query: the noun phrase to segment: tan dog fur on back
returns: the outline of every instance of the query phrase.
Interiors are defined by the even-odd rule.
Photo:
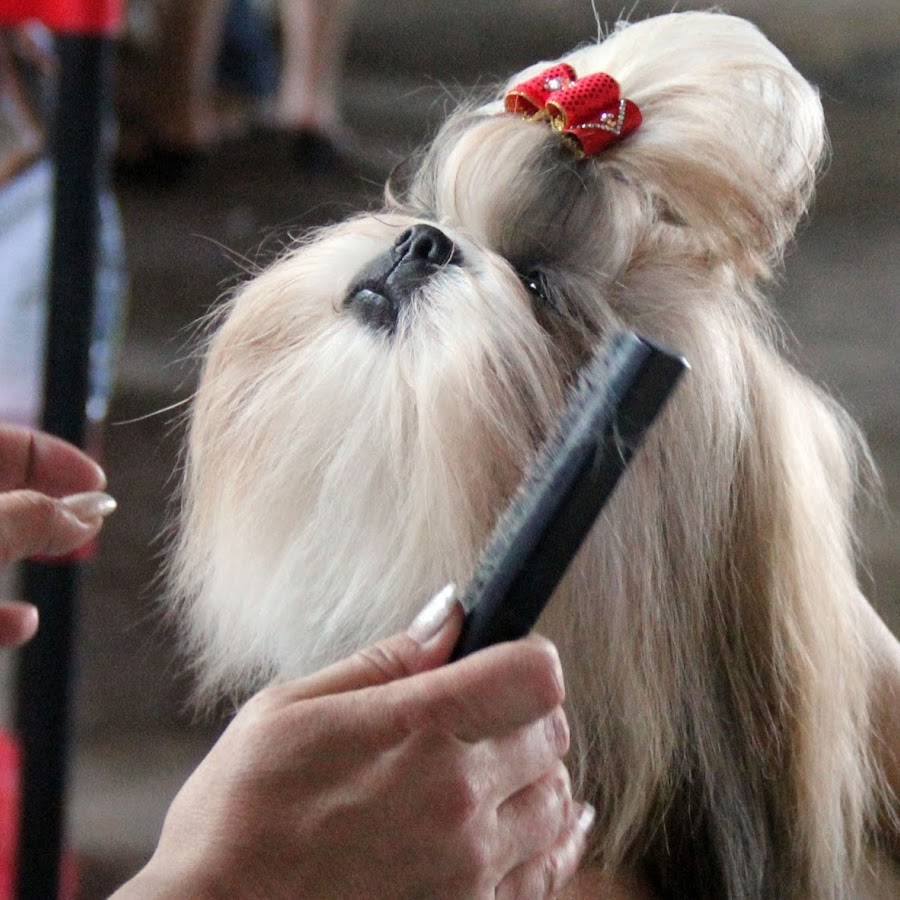
[[[210,341],[190,429],[180,533],[172,570],[192,654],[205,689],[238,695],[273,676],[299,676],[407,625],[422,599],[450,580],[465,585],[500,513],[562,408],[566,391],[593,344],[622,325],[683,351],[693,366],[592,532],[539,626],[559,646],[568,685],[574,789],[598,808],[589,864],[611,871],[636,866],[668,897],[823,898],[851,896],[878,817],[890,813],[881,771],[893,764],[882,710],[896,647],[860,593],[855,574],[853,516],[857,487],[870,466],[863,441],[840,407],[784,360],[776,321],[762,292],[809,202],[826,141],[819,95],[753,25],[713,13],[679,13],[627,25],[565,57],[579,75],[610,73],[644,117],[638,130],[590,158],[578,159],[550,126],[504,113],[502,100],[460,109],[446,122],[401,191],[390,192],[384,209],[310,234],[235,294]],[[392,285],[377,261],[411,252],[440,254],[440,262],[414,283]],[[513,77],[497,96],[547,67],[545,62]]]

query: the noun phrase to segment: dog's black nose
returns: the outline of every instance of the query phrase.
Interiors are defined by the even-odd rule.
[[[396,240],[394,246],[395,258],[401,263],[424,263],[439,267],[457,262],[459,254],[454,242],[441,230],[431,225],[419,223],[403,231]]]
[[[424,287],[431,277],[450,266],[462,266],[462,254],[451,239],[437,227],[419,222],[401,232],[390,249],[375,259],[361,271],[344,301],[344,306],[360,321],[372,328],[390,333],[395,330],[402,310],[407,306],[414,293]]]

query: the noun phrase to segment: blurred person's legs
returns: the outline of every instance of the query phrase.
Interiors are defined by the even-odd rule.
[[[300,162],[328,162],[336,153],[335,146],[344,142],[339,100],[345,48],[349,32],[353,0],[280,0],[279,6],[282,34],[282,64],[276,113],[278,122],[282,127],[294,133],[296,153]]]
[[[194,0],[189,4],[162,0],[159,9],[159,44],[143,129],[146,140],[138,157],[151,154],[157,162],[186,163],[222,138],[247,126],[246,113],[235,128],[234,110],[241,104],[220,102],[219,79],[224,75],[226,89],[246,93],[259,113],[259,102],[271,82],[266,73],[271,62],[259,12],[244,5],[238,10],[233,0]],[[292,135],[298,161],[312,166],[332,163],[347,140],[341,124],[340,89],[353,0],[277,0],[281,39],[281,60],[274,114],[275,124]],[[262,54],[266,59],[234,59],[235,55]],[[234,40],[228,42],[230,26]]]
[[[187,4],[169,0],[162,11],[160,64],[158,68],[159,82],[153,128],[160,149],[188,153],[208,147],[219,136],[211,102],[219,51],[225,22],[229,7],[229,0],[194,0]]]
[[[258,118],[269,115],[278,90],[280,62],[274,10],[260,4],[259,0],[230,0],[222,35],[215,78],[218,96],[217,109],[221,127],[240,130],[247,127],[251,117]]]

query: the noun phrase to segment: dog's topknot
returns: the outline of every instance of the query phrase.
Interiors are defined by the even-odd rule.
[[[631,185],[665,222],[682,227],[681,240],[713,259],[726,260],[750,277],[768,277],[807,208],[827,147],[822,108],[817,92],[752,23],[729,15],[685,12],[620,25],[604,40],[573,51],[559,60],[572,64],[579,77],[606,72],[619,82],[622,94],[640,107],[644,122],[635,133],[592,159],[575,161],[550,128],[504,113],[502,99],[452,117],[438,135],[410,195],[424,206],[464,222],[488,220],[482,209],[509,206],[513,194],[520,206],[508,214],[518,222],[542,221],[543,215],[522,214],[522,182],[531,183],[535,205],[573,205],[573,188],[605,191],[611,178]],[[499,96],[553,63],[545,60],[511,77]],[[620,230],[629,217],[626,210],[608,210]],[[472,123],[472,115],[484,117],[480,127]]]

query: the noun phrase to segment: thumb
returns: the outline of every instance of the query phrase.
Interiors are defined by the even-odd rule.
[[[463,610],[456,598],[455,586],[450,584],[437,593],[423,608],[406,631],[392,636],[308,677],[283,686],[290,700],[298,700],[373,687],[438,667],[448,660],[460,632],[463,620]]]

